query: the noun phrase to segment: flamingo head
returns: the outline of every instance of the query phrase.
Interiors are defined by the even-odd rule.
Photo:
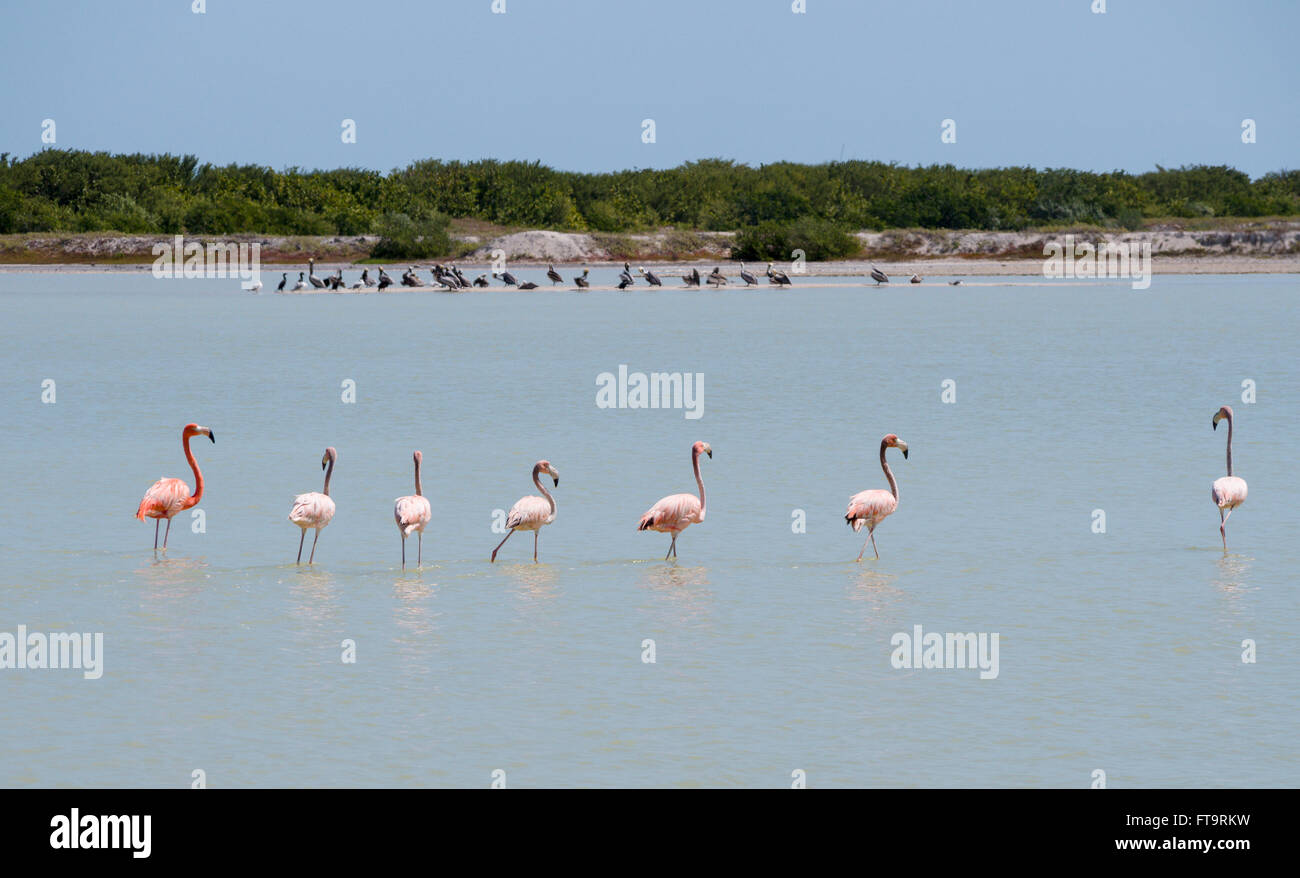
[[[693,444],[693,456],[697,458],[699,454],[704,453],[711,459],[712,457],[712,449],[710,444],[706,442],[698,441]]]
[[[325,449],[322,459],[322,469],[324,469],[331,463],[337,461],[337,450],[332,446]]]
[[[422,462],[423,457],[421,451],[417,450],[413,454],[413,460],[418,467]]]
[[[887,447],[891,447],[898,448],[902,453],[906,460],[908,456],[908,445],[896,435],[891,433],[882,438],[882,448]]]
[[[539,460],[536,465],[536,470],[539,474],[544,473],[552,476],[554,486],[558,487],[558,472],[548,460]]]
[[[193,436],[200,435],[207,436],[211,442],[215,443],[215,439],[212,431],[208,428],[194,423],[190,423],[185,426],[183,430],[183,438],[187,439]]]
[[[1221,420],[1226,419],[1231,423],[1233,416],[1233,411],[1231,407],[1226,405],[1221,407],[1212,419],[1212,428],[1217,430],[1217,425]]]

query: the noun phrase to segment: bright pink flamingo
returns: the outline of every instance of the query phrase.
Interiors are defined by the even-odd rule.
[[[1227,476],[1215,480],[1212,486],[1212,498],[1219,508],[1221,519],[1220,528],[1224,551],[1226,555],[1226,522],[1232,511],[1244,502],[1247,496],[1247,483],[1241,478],[1233,476],[1232,461],[1233,411],[1230,406],[1222,406],[1212,419],[1212,426],[1216,431],[1218,422],[1226,419],[1228,423],[1227,446]]]
[[[678,535],[691,524],[703,522],[706,514],[705,491],[700,472],[699,457],[702,452],[712,458],[712,448],[707,442],[697,441],[692,446],[692,464],[699,491],[699,497],[684,493],[666,496],[651,507],[641,518],[638,527],[639,531],[652,530],[658,532],[668,532],[672,534],[672,540],[665,558],[676,557],[675,543]]]
[[[334,447],[327,447],[322,458],[322,469],[326,470],[323,493],[311,492],[296,496],[288,519],[301,528],[300,544],[296,563],[300,564],[306,529],[315,529],[313,545],[309,558],[309,565],[314,563],[314,552],[320,531],[330,523],[336,512],[336,504],[329,495],[329,483],[338,454]]]
[[[864,525],[868,528],[870,541],[878,561],[879,555],[874,540],[874,530],[877,525],[896,510],[898,503],[898,489],[896,480],[886,460],[886,448],[895,447],[901,450],[905,459],[908,455],[908,445],[891,432],[882,438],[880,448],[880,463],[889,484],[890,490],[872,489],[859,492],[851,497],[845,517],[854,532],[859,532]],[[860,562],[865,551],[866,541],[856,560]]]
[[[413,532],[418,533],[417,565],[422,567],[422,532],[431,519],[431,509],[429,501],[422,496],[421,473],[422,453],[418,450],[413,453],[414,464],[415,494],[396,498],[394,509],[394,517],[402,537],[402,566],[405,567],[405,539]]]
[[[175,478],[163,478],[154,483],[145,494],[138,508],[136,518],[143,521],[146,517],[155,519],[155,552],[158,547],[158,532],[160,520],[165,518],[169,524],[163,539],[163,548],[165,552],[172,518],[181,511],[191,508],[199,503],[203,495],[204,483],[202,474],[190,448],[190,437],[197,435],[205,435],[215,444],[215,438],[209,428],[190,423],[183,428],[182,440],[185,457],[192,469],[195,480],[195,488],[193,494],[183,480]]]
[[[490,561],[494,561],[500,549],[516,529],[533,531],[535,535],[534,559],[537,563],[538,540],[540,528],[555,521],[556,505],[553,498],[540,482],[539,475],[545,473],[552,476],[554,484],[558,488],[558,473],[547,460],[537,461],[532,472],[533,481],[544,497],[531,495],[520,498],[511,509],[506,522],[509,531],[492,553]]]

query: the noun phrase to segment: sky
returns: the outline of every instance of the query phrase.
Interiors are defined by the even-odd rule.
[[[535,160],[563,170],[591,171],[670,166],[716,156],[749,164],[857,159],[980,167],[1022,165],[1139,172],[1188,164],[1228,164],[1252,175],[1296,167],[1300,151],[1300,1],[1284,0],[803,0],[806,12],[793,12],[794,0],[123,0],[0,0],[0,151],[22,157],[41,149],[44,120],[52,118],[57,148],[197,155],[203,162],[310,168],[363,167],[386,171],[422,158]],[[1244,119],[1254,119],[1256,143],[1241,142]],[[944,119],[955,122],[956,143],[941,142]],[[343,143],[343,120],[355,121],[355,143]],[[645,119],[654,120],[654,143],[642,142]]]

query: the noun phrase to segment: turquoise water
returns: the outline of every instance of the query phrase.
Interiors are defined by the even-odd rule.
[[[210,786],[488,785],[499,768],[510,786],[789,786],[797,769],[811,786],[1088,786],[1100,768],[1111,786],[1298,785],[1295,698],[1300,408],[1295,277],[1157,277],[1148,292],[1117,286],[862,287],[742,292],[558,292],[295,297],[241,293],[236,282],[87,274],[0,274],[5,425],[0,434],[0,630],[103,632],[104,676],[90,681],[78,670],[0,669],[0,785],[185,787],[199,768]],[[181,514],[165,556],[152,553],[153,527],[132,517],[142,494],[161,475],[190,479],[178,438],[188,420],[212,427],[217,443],[193,443],[207,483],[202,534]],[[597,375],[629,370],[703,373],[703,417],[689,420],[683,410],[597,408]],[[1000,673],[891,667],[892,636],[923,630],[1000,634]],[[530,467],[544,457],[560,472],[557,521],[543,530],[537,566],[529,534],[515,534],[492,566],[493,515],[532,490]],[[886,485],[876,454],[887,431],[910,444],[909,460],[889,452],[902,500],[876,533],[881,559],[853,563],[862,541],[841,519],[850,493]],[[677,562],[663,562],[668,536],[635,531],[638,518],[661,495],[694,490],[688,450],[705,439],[708,519],[679,538]],[[340,452],[330,491],[339,506],[310,567],[294,567],[299,531],[285,519],[295,493],[320,490],[324,446]],[[392,499],[411,492],[410,452],[418,447],[434,516],[424,538],[424,570],[402,569]],[[1233,461],[1251,496],[1230,520],[1225,558],[1209,484],[1224,472],[1224,430],[1211,431],[1210,417],[1225,402],[1237,411]],[[1244,639],[1256,641],[1258,662],[1241,662]],[[55,380],[56,402],[41,403],[42,380]],[[356,641],[356,663],[341,662],[343,640]],[[1242,402],[1242,381],[1255,381],[1257,402]],[[1093,509],[1105,510],[1106,533],[1093,533]],[[956,402],[940,401],[944,379],[955,381]],[[346,379],[356,382],[356,403],[341,401]],[[642,662],[644,640],[654,640],[655,663]]]

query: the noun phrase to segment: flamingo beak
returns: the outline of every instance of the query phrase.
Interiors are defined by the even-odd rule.
[[[558,488],[558,475],[553,474],[553,485]]]
[[[1212,429],[1217,431],[1218,416],[1216,415],[1212,420]]]
[[[207,432],[208,437],[213,444],[215,444],[215,437],[212,431],[209,429]]]
[[[901,440],[897,440],[894,446],[900,449],[905,459],[907,459],[908,455],[908,447],[906,443]]]

